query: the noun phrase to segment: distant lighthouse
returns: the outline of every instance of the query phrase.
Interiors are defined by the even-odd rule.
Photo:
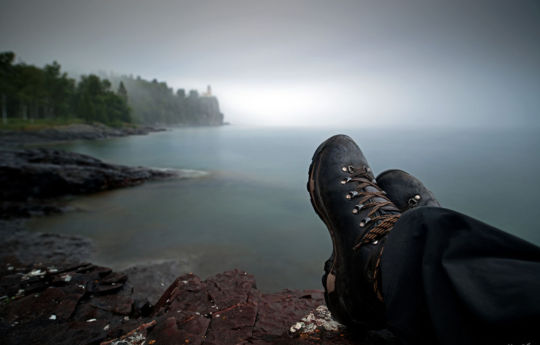
[[[207,87],[206,91],[205,96],[210,97],[212,96],[212,90],[211,85],[207,85]]]

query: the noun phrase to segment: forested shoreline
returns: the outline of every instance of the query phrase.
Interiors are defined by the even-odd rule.
[[[210,86],[201,96],[197,90],[190,90],[186,93],[185,89],[179,89],[175,92],[166,82],[161,82],[154,79],[150,81],[143,79],[139,76],[110,74],[105,77],[112,82],[113,87],[118,88],[126,88],[128,96],[128,103],[132,111],[132,117],[137,123],[153,124],[157,123],[162,124],[210,125],[219,125],[223,124],[223,115],[220,113],[218,99],[212,95]]]
[[[200,96],[197,90],[191,90],[187,96],[183,88],[176,92],[164,82],[150,81],[138,77],[113,75],[109,78],[104,78],[94,74],[82,75],[78,80],[70,77],[62,71],[59,63],[55,61],[41,68],[20,62],[15,64],[15,53],[3,51],[0,55],[0,101],[2,121],[3,126],[16,121],[22,122],[47,121],[66,123],[100,123],[112,126],[119,126],[132,124],[197,125],[223,125],[223,119],[217,99],[208,92]]]

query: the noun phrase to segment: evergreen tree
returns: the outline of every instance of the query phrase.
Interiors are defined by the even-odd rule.
[[[63,72],[59,63],[55,61],[42,68],[22,63],[14,65],[15,54],[11,52],[0,53],[0,98],[3,123],[6,123],[9,117],[20,116],[24,119],[49,118],[81,118],[88,122],[100,122],[108,124],[119,124],[123,122],[131,122],[130,110],[127,104],[127,92],[124,84],[120,85],[118,93],[112,91],[110,82],[95,75],[83,76],[78,84]]]
[[[66,118],[70,116],[71,106],[71,101],[75,91],[75,84],[74,80],[67,77],[67,73],[61,73],[61,66],[55,61],[50,65],[46,65],[44,69],[45,75],[45,82],[48,92],[46,104],[47,107],[45,117],[59,117]]]
[[[12,80],[13,76],[13,62],[15,58],[15,54],[12,52],[4,52],[0,54],[0,96],[2,119],[2,121],[5,125],[7,122],[8,112],[7,107],[8,97],[12,95],[13,91],[13,87],[10,81]]]
[[[117,93],[124,101],[127,105],[128,100],[128,96],[127,91],[125,87],[123,82],[121,81],[119,85]]]
[[[186,96],[185,90],[183,89],[178,89],[176,95],[177,93],[177,97],[181,100],[184,100]]]

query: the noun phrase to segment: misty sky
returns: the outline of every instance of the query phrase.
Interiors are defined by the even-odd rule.
[[[274,0],[268,1],[246,0],[184,1],[72,0],[0,0],[0,51],[13,50],[22,61],[41,66],[57,59],[66,70],[75,73],[106,71],[138,75],[148,79],[156,78],[174,87],[203,89],[210,83],[219,98],[227,121],[240,124],[361,126],[386,124],[484,126],[540,126],[540,1],[424,1]]]

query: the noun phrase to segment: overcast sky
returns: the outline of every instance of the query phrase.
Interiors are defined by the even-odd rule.
[[[378,125],[391,124],[463,126],[540,126],[540,1],[450,1],[268,0],[163,1],[93,0],[0,0],[0,51],[13,50],[24,62],[41,65],[57,60],[68,71],[79,73],[110,71],[138,75],[148,79],[156,78],[174,87],[203,89],[210,83],[220,101],[227,120],[234,123],[277,125]]]

